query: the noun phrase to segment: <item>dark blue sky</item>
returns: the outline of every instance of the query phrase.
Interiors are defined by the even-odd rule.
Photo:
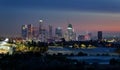
[[[3,8],[8,8],[6,7],[12,8],[17,8],[15,9],[24,8],[36,9],[34,8],[39,9],[53,9],[68,10],[72,10],[87,11],[96,11],[111,12],[120,12],[119,7],[120,9],[120,1],[118,0],[0,0],[0,6]]]
[[[78,33],[81,31],[86,31],[101,30],[101,27],[103,30],[110,31],[111,31],[112,27],[113,25],[114,27],[112,28],[116,28],[117,29],[112,31],[119,31],[119,29],[115,27],[117,26],[120,25],[119,23],[120,17],[120,0],[0,0],[0,35],[11,35],[20,34],[20,29],[22,24],[30,24],[37,25],[40,18],[44,20],[44,23],[54,25],[55,27],[60,26],[64,28],[64,30],[67,26],[68,22],[72,24],[76,29],[75,29]],[[87,27],[91,25],[92,27],[90,28]],[[93,26],[94,24],[96,27]]]

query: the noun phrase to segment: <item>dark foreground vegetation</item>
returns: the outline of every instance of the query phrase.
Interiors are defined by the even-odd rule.
[[[22,43],[19,44],[19,43],[16,44],[17,46],[14,53],[11,55],[5,54],[1,54],[0,57],[0,70],[108,70],[106,69],[113,70],[120,70],[120,61],[115,59],[111,59],[109,62],[109,64],[100,64],[95,62],[95,63],[90,64],[84,61],[80,61],[68,59],[65,57],[70,56],[75,56],[74,54],[66,55],[61,54],[61,53],[51,55],[44,53],[48,50],[48,46],[60,46],[67,47],[72,45],[73,47],[71,48],[80,48],[84,46],[88,47],[92,47],[96,46],[100,47],[102,46],[106,47],[110,47],[114,45],[115,47],[119,47],[120,45],[117,46],[115,43],[115,45],[110,43],[102,42],[91,41],[87,42],[67,42],[63,41],[59,43],[60,42],[52,43],[48,43],[50,44],[38,42],[37,43],[33,41],[32,42]],[[76,56],[89,56],[85,53],[79,52]],[[104,54],[104,56],[108,56],[108,54]],[[119,50],[118,48],[117,52],[119,53],[120,48]],[[101,56],[99,53],[97,56]]]
[[[120,67],[120,62],[115,59],[111,59],[109,63],[110,64],[106,64],[102,65],[97,63],[89,64],[84,61],[80,61],[68,59],[67,60],[66,56],[74,56],[72,55],[63,55],[59,53],[60,54],[55,55],[51,55],[47,54],[38,53],[26,52],[28,53],[24,53],[9,55],[5,55],[1,54],[0,57],[0,70],[64,70],[62,69],[67,70],[108,70],[106,69],[111,70],[118,70],[120,69],[119,65]]]

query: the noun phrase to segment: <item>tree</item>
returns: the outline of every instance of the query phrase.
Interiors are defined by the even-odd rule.
[[[113,58],[111,59],[110,60],[109,64],[113,65],[117,64],[117,60]]]
[[[75,48],[79,48],[79,45],[75,43],[73,47]]]

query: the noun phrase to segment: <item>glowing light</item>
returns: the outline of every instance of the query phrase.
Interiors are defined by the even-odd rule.
[[[42,21],[44,20],[39,20],[40,23],[44,22]]]
[[[10,40],[7,38],[6,37],[5,42],[8,42]]]
[[[111,39],[113,40],[109,40],[106,42],[115,42],[115,39]]]
[[[27,25],[26,25],[21,28],[24,30],[27,28]]]
[[[58,27],[58,29],[61,29],[61,27]]]
[[[81,44],[81,48],[86,48],[86,45],[85,44]]]
[[[68,27],[67,29],[71,29],[73,28]]]

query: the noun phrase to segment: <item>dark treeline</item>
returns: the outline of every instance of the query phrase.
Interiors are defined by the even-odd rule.
[[[57,46],[55,45],[59,46],[68,47],[69,46],[73,46],[73,49],[75,44],[79,46],[79,48],[80,48],[82,44],[86,45],[87,48],[90,44],[91,45],[97,47],[107,47],[120,48],[120,44],[118,43],[114,43],[102,41],[94,41],[92,40],[88,41],[61,41],[55,42],[51,42],[47,45],[52,46]]]
[[[44,42],[37,41],[39,42],[31,41],[33,42],[28,41],[27,44],[28,46],[32,46],[43,47],[48,47],[48,43]]]
[[[52,55],[46,54],[44,55],[40,53],[33,53],[29,52],[28,54],[28,52],[26,53],[17,54],[11,55],[0,55],[1,59],[0,57],[0,69],[3,70],[59,70],[63,69],[67,70],[65,69],[72,70],[107,70],[105,69],[114,70],[112,69],[118,70],[120,69],[119,64],[120,66],[120,62],[116,59],[111,59],[109,63],[110,64],[102,65],[98,63],[95,63],[89,64],[85,61],[80,61],[68,59],[64,56],[62,54]]]

